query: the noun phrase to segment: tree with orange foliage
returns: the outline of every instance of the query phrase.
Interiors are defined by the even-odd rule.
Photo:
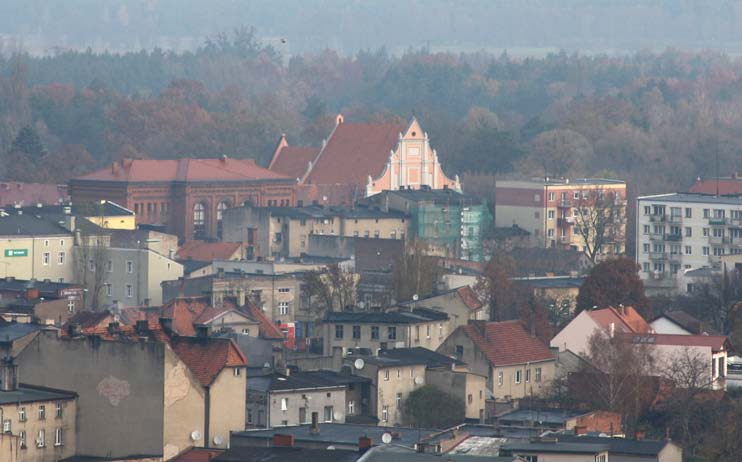
[[[604,261],[594,266],[590,273],[581,286],[577,299],[576,313],[595,307],[600,308],[622,305],[634,307],[645,319],[650,318],[652,313],[650,303],[644,292],[644,285],[638,274],[639,266],[631,259],[621,257]]]

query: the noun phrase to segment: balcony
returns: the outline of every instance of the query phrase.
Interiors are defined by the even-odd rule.
[[[668,254],[665,252],[650,252],[648,257],[652,260],[666,260]]]
[[[665,240],[668,241],[674,242],[681,241],[682,239],[682,235],[680,234],[666,234],[665,236]]]
[[[665,215],[649,215],[649,218],[650,222],[657,223],[662,223],[666,221],[667,216]]]
[[[563,218],[558,218],[557,223],[558,226],[563,227],[570,226],[574,224],[575,222],[575,218],[573,217],[567,217]]]
[[[658,234],[652,233],[650,234],[649,235],[649,239],[652,241],[664,241],[665,239],[665,235],[663,234]]]
[[[709,225],[718,226],[723,226],[727,224],[727,219],[723,217],[716,217],[714,218],[709,218],[708,221]]]
[[[720,245],[729,244],[731,240],[727,237],[723,237],[709,236],[709,243],[713,245]]]
[[[572,201],[568,199],[562,199],[558,201],[557,206],[561,208],[571,208],[572,206]]]
[[[667,222],[670,223],[678,223],[676,224],[682,223],[683,219],[683,217],[679,215],[672,215],[667,217]]]
[[[681,262],[682,260],[682,254],[678,253],[670,253],[669,256],[669,260],[672,262]]]
[[[562,244],[566,244],[570,243],[570,238],[566,236],[561,236],[558,238],[558,242]]]

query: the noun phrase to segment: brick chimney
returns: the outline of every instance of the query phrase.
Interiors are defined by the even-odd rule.
[[[372,439],[366,436],[361,436],[359,439],[358,447],[359,449],[359,453],[363,454],[364,453],[371,448],[372,444]]]
[[[16,390],[18,385],[18,375],[17,366],[14,362],[12,357],[9,356],[0,360],[0,391],[3,391],[7,392]]]
[[[272,446],[277,447],[294,447],[294,435],[278,434],[274,434],[272,440]]]

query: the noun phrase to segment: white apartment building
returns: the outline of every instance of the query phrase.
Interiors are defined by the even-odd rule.
[[[639,197],[637,201],[636,238],[636,257],[647,292],[653,294],[686,291],[681,285],[683,272],[694,269],[719,267],[723,255],[742,254],[742,197],[720,196],[696,193],[672,193],[659,195]]]

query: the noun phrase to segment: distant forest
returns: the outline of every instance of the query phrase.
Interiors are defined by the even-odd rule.
[[[449,173],[475,172],[545,176],[599,175],[628,179],[635,195],[686,188],[698,177],[715,175],[717,154],[722,175],[742,167],[742,63],[715,52],[689,53],[673,51],[616,56],[586,56],[563,53],[524,59],[503,54],[434,52],[419,48],[394,57],[382,49],[344,57],[331,50],[283,58],[273,45],[260,44],[251,28],[241,28],[230,34],[213,37],[196,50],[179,54],[161,51],[103,54],[70,51],[43,58],[19,54],[0,59],[0,175],[5,178],[30,181],[62,181],[124,157],[167,158],[226,155],[255,158],[265,166],[281,133],[286,133],[291,144],[319,145],[332,128],[335,113],[342,112],[348,121],[408,120],[414,114],[421,122]]]

